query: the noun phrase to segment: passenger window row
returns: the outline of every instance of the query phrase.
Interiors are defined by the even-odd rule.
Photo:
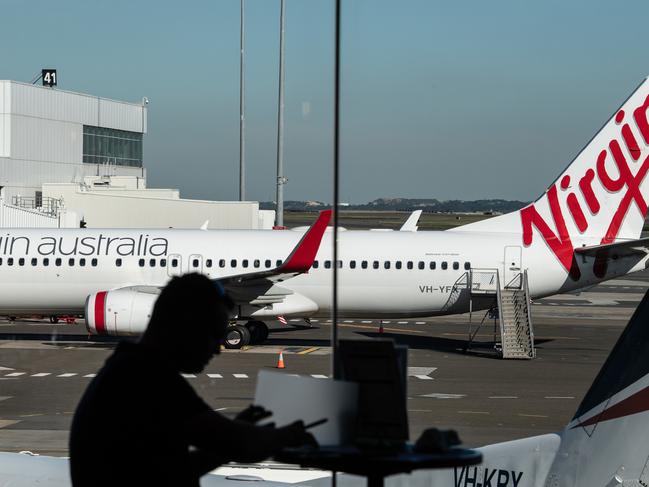
[[[372,269],[392,269],[406,269],[410,270],[416,268],[423,271],[427,267],[431,270],[435,270],[438,264],[434,261],[428,262],[428,267],[424,261],[408,261],[404,262],[400,261],[380,261],[376,260],[372,261],[362,260],[360,263],[360,269],[367,269],[371,266]],[[351,269],[357,269],[357,260],[350,260],[347,265]],[[332,260],[326,260],[322,262],[325,269],[330,269],[332,266]],[[446,261],[442,261],[439,266],[443,270],[447,270],[450,264]],[[459,270],[460,266],[459,262],[455,261],[451,263],[453,270]],[[470,270],[471,266],[470,262],[464,262],[463,266],[465,270]],[[316,260],[313,264],[314,269],[320,268],[320,262]],[[338,268],[343,268],[343,261],[339,260],[337,263]]]
[[[20,258],[8,257],[4,258],[0,257],[0,266],[23,266],[27,265],[27,261],[33,268],[39,265],[39,258]],[[89,259],[83,258],[76,259],[74,258],[70,258],[66,260],[68,266],[73,266],[77,265],[81,267],[84,267],[89,264],[90,266],[95,267],[98,265],[98,258]],[[51,258],[45,257],[40,260],[40,265],[47,268],[52,262],[52,265],[58,267],[62,266],[64,262],[64,258]]]

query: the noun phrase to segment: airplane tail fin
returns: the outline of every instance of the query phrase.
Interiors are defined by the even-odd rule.
[[[524,246],[531,245],[535,241],[541,241],[574,247],[580,246],[585,238],[591,243],[595,239],[604,244],[613,242],[617,239],[637,239],[642,229],[649,199],[649,181],[646,177],[649,166],[649,78],[644,80],[559,176],[537,200],[519,211],[460,227],[453,231],[513,232],[522,234]]]

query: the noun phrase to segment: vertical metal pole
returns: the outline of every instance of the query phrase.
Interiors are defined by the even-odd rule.
[[[332,358],[332,375],[335,379],[339,373],[338,360],[338,331],[337,327],[338,315],[338,230],[339,219],[338,217],[339,203],[339,140],[340,96],[340,39],[341,35],[340,30],[340,0],[335,0],[335,49],[334,54],[335,58],[334,65],[334,127],[333,140],[334,144],[333,165],[333,229],[332,248],[333,258],[332,307],[332,332],[331,336]]]
[[[283,227],[284,198],[283,187],[286,181],[284,177],[283,168],[284,110],[284,38],[285,24],[284,20],[285,14],[285,0],[281,0],[280,5],[280,42],[279,65],[279,84],[278,107],[278,121],[277,144],[277,183],[276,206],[276,226]]]
[[[244,132],[245,128],[245,119],[244,115],[245,103],[245,78],[244,59],[245,37],[245,20],[244,16],[245,6],[245,0],[240,0],[240,120],[239,163],[240,167],[239,182],[239,200],[244,202],[245,198],[245,136]]]

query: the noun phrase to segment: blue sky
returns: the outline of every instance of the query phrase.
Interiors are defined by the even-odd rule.
[[[648,4],[643,1],[531,1],[343,0],[341,194],[345,201],[363,202],[379,197],[483,198],[532,199],[542,192],[649,71],[646,39]],[[30,80],[43,66],[58,68],[60,88],[125,100],[150,99],[149,132],[145,140],[145,156],[150,186],[178,187],[186,198],[237,199],[238,187],[239,0],[156,1],[0,0],[3,21],[0,33],[0,79]],[[287,199],[331,199],[333,48],[333,0],[286,0],[286,65],[285,158]],[[273,200],[275,176],[279,0],[246,0],[247,195],[250,199]]]

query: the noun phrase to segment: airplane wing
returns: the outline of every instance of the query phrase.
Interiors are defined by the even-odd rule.
[[[609,244],[596,245],[577,248],[574,251],[577,255],[604,258],[617,258],[635,256],[643,256],[649,253],[649,238],[643,238],[641,239],[617,242]]]
[[[421,215],[422,210],[415,210],[411,214],[404,224],[401,226],[400,231],[404,231],[417,232],[418,228],[417,224]]]
[[[323,236],[332,214],[332,210],[325,210],[320,213],[317,219],[311,226],[285,260],[282,265],[273,269],[225,277],[218,280],[237,304],[253,304],[262,306],[280,302],[292,292],[276,284],[309,271],[314,261]]]

